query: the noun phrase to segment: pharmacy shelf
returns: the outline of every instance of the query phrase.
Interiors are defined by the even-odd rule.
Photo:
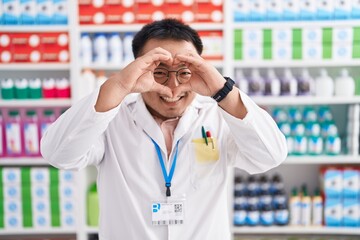
[[[269,96],[250,96],[258,105],[267,106],[276,106],[280,105],[284,106],[293,105],[337,105],[352,104],[356,104],[360,103],[360,96],[344,97],[337,96],[329,97],[304,96],[281,96],[277,97]]]
[[[51,71],[64,70],[68,71],[70,68],[70,64],[68,63],[8,63],[6,64],[0,64],[0,71]]]
[[[1,158],[0,159],[0,166],[36,166],[40,165],[40,166],[44,165],[48,165],[50,164],[41,157],[3,157]]]
[[[71,105],[71,99],[26,99],[22,100],[0,100],[0,107],[70,107]]]
[[[233,227],[232,232],[235,234],[254,234],[258,235],[263,234],[294,234],[296,235],[307,234],[316,235],[314,234],[333,235],[360,235],[360,228],[332,227],[296,227],[288,226],[280,227],[272,226],[270,227]]]
[[[290,68],[301,68],[305,67],[308,68],[331,67],[358,67],[360,64],[360,59],[336,60],[325,60],[321,59],[316,61],[314,60],[290,60],[286,61],[282,60],[258,60],[260,61],[244,60],[240,61],[236,59],[232,65],[236,68],[285,68],[283,67]]]
[[[98,227],[89,227],[89,225],[86,229],[87,234],[97,234],[98,232]]]
[[[343,28],[350,27],[359,27],[359,20],[350,19],[348,20],[338,20],[330,19],[332,20],[314,21],[269,21],[263,22],[259,21],[255,22],[234,22],[233,24],[233,28],[240,29],[250,28],[253,29],[264,29],[269,28],[273,29],[280,28],[285,28],[289,27],[294,28],[310,28],[308,27],[315,28],[322,28],[326,27],[335,28],[339,27]]]
[[[145,24],[112,24],[114,25],[108,24],[104,24],[106,25],[81,25],[79,28],[80,32],[87,32],[91,33],[102,32],[136,32],[140,30],[143,26]],[[224,24],[205,24],[196,23],[190,25],[197,30],[201,31],[214,30],[221,30],[221,32],[224,28]]]
[[[67,25],[1,25],[0,35],[3,32],[29,32],[33,33],[38,32],[47,32],[45,33],[52,32],[60,32],[69,31],[69,26]]]
[[[360,156],[355,155],[355,156],[348,155],[328,156],[329,155],[310,156],[304,155],[306,156],[289,156],[285,161],[283,164],[290,165],[295,164],[293,165],[300,164],[350,164],[359,164],[360,162]]]
[[[16,235],[20,236],[31,235],[69,235],[71,234],[72,235],[76,234],[76,229],[64,229],[58,228],[60,229],[53,228],[33,229],[35,228],[29,229],[17,228],[19,229],[0,229],[0,236],[12,236]],[[4,239],[2,238],[0,237],[0,239]]]

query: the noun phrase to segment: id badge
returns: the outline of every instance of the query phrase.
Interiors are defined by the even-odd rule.
[[[184,223],[185,209],[185,197],[168,197],[166,201],[153,201],[152,204],[152,225],[156,226],[167,225],[180,225]]]

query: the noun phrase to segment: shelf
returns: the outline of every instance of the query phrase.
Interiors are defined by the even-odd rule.
[[[342,227],[296,227],[286,226],[282,227],[273,226],[269,227],[233,227],[233,234],[257,234],[255,235],[263,234],[300,234],[298,235],[305,234],[313,234],[336,235],[360,235],[360,228]]]
[[[42,71],[64,70],[69,70],[70,68],[70,64],[68,63],[13,63],[1,64],[0,62],[0,70],[5,71],[3,70],[9,71],[13,70],[20,71],[27,71],[31,70]]]
[[[69,26],[67,25],[0,25],[1,26],[1,30],[0,32],[60,32],[69,31]]]
[[[279,105],[283,106],[292,105],[331,105],[338,104],[336,105],[343,104],[356,104],[360,103],[360,96],[344,97],[339,97],[335,96],[331,97],[327,97],[305,96],[281,96],[277,97],[271,96],[250,96],[258,105],[269,106]]]
[[[14,100],[1,100],[0,98],[0,107],[67,107],[71,106],[71,99],[34,99]]]
[[[293,68],[297,68],[308,67],[312,68],[317,67],[354,67],[358,67],[360,64],[360,59],[336,60],[325,60],[321,59],[319,60],[290,60],[286,61],[282,60],[257,60],[259,61],[245,60],[240,61],[238,60],[234,60],[234,67],[237,68]]]
[[[36,235],[61,235],[76,234],[76,229],[61,229],[63,228],[56,229],[52,228],[34,229],[35,228],[29,229],[20,228],[18,229],[0,229],[0,236],[11,235]]]
[[[293,164],[359,164],[360,162],[360,157],[358,156],[351,156],[347,155],[333,156],[324,155],[316,156],[308,156],[304,155],[306,156],[290,156],[285,160],[284,164],[290,165]]]
[[[146,24],[112,24],[114,25],[108,24],[104,24],[106,25],[82,25],[78,28],[80,28],[80,32],[95,32],[93,33],[100,32],[137,32]],[[190,24],[194,29],[202,31],[213,30],[221,30],[225,29],[223,24],[202,23],[204,24],[198,23],[193,23],[195,24]]]
[[[299,20],[293,21],[272,21],[244,22],[234,22],[233,25],[234,28],[239,29],[251,28],[253,29],[260,28],[262,29],[269,28],[273,29],[278,28],[318,28],[329,27],[333,28],[338,27],[358,27],[359,25],[359,20],[357,19],[339,20],[330,19],[332,20],[312,21],[297,21]]]
[[[87,233],[90,234],[97,234],[98,232],[98,227],[90,227],[88,226],[86,230]]]
[[[0,158],[0,166],[25,166],[32,165],[30,166],[41,165],[48,165],[50,164],[41,157],[3,157],[5,158]]]

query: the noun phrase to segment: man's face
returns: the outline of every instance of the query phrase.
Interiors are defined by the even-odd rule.
[[[187,108],[191,103],[195,97],[195,92],[182,92],[177,95],[170,98],[164,96],[156,92],[147,92],[141,94],[147,107],[151,114],[156,116],[164,120],[181,116]],[[196,50],[193,44],[189,42],[181,40],[180,41],[170,40],[162,40],[152,39],[147,41],[143,49],[142,54],[144,54],[149,51],[157,47],[160,47],[170,52],[173,57],[177,54],[192,53],[197,54]],[[165,85],[171,89],[175,89],[180,84],[177,80],[175,72],[169,73],[169,78],[164,85]],[[166,69],[170,71],[176,71],[184,67],[185,65],[171,66],[161,63],[159,67]]]

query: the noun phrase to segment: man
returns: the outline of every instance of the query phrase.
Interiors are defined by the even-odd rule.
[[[167,19],[148,24],[139,31],[134,38],[132,46],[135,60],[106,81],[98,90],[74,105],[60,117],[49,129],[42,140],[41,149],[43,156],[54,166],[64,169],[81,169],[89,165],[97,165],[98,173],[97,183],[100,200],[100,216],[99,235],[101,240],[138,239],[224,240],[230,238],[226,183],[229,169],[234,166],[253,174],[263,172],[278,165],[286,158],[287,152],[285,139],[270,116],[235,86],[230,78],[225,78],[210,64],[201,57],[202,43],[196,31],[176,20]]]

